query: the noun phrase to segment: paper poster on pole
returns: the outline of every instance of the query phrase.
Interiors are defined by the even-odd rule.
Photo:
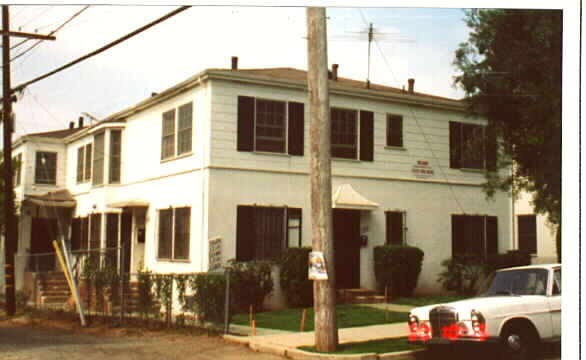
[[[310,252],[309,257],[309,271],[308,276],[310,280],[327,280],[328,277],[325,260],[323,252]]]

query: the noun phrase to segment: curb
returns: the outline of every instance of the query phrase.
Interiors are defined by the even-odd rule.
[[[284,346],[275,344],[256,342],[249,337],[229,335],[224,335],[223,339],[230,343],[248,346],[252,351],[272,354],[296,360],[416,360],[419,353],[425,349],[387,353],[382,354],[370,353],[346,355],[339,354],[325,354],[310,352],[294,348],[288,348]]]

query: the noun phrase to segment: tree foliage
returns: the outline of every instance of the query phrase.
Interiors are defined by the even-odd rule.
[[[503,140],[499,153],[499,166],[504,167],[515,164],[514,176],[487,172],[485,190],[488,196],[492,196],[496,189],[526,191],[534,195],[533,203],[536,213],[547,213],[550,221],[555,224],[561,224],[561,160],[562,12],[557,10],[509,10],[475,9],[466,12],[465,20],[471,31],[467,42],[460,44],[455,56],[454,65],[462,73],[455,78],[455,85],[461,87],[466,93],[465,99],[471,113],[485,115],[488,120],[488,129]]]

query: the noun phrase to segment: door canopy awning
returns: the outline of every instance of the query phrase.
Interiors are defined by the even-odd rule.
[[[343,184],[338,187],[333,194],[332,201],[332,207],[339,209],[367,210],[373,210],[378,208],[379,204],[369,200],[354,190],[350,184]]]
[[[76,202],[69,191],[64,189],[53,192],[49,192],[45,194],[41,195],[27,195],[24,201],[27,203],[39,206],[52,207],[73,208],[76,206]]]
[[[141,200],[133,199],[135,200],[130,200],[120,201],[108,204],[109,209],[110,208],[121,208],[119,209],[126,208],[146,208],[149,206],[149,202]]]

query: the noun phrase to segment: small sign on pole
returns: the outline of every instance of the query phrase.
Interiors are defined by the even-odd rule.
[[[310,280],[327,280],[328,278],[327,270],[324,256],[323,252],[310,252],[309,257],[309,271],[308,275]]]

